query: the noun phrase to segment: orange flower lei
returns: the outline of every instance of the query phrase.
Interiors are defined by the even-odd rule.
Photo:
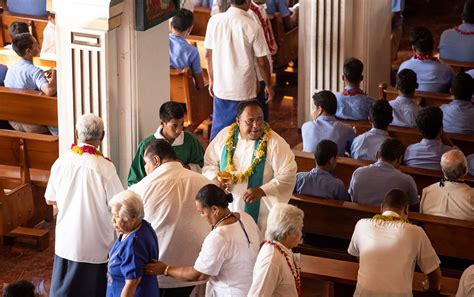
[[[75,153],[81,155],[84,153],[87,153],[92,155],[104,157],[105,159],[109,161],[111,161],[110,159],[103,156],[103,154],[93,146],[86,145],[84,146],[79,147],[77,144],[72,144],[71,146],[71,150]]]

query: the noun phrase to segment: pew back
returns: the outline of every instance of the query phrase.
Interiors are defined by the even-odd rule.
[[[467,62],[459,61],[444,59],[440,59],[440,61],[441,63],[449,65],[452,68],[457,72],[464,72],[474,68],[474,63],[472,62]]]
[[[210,8],[200,7],[196,6],[195,8],[194,6],[194,17],[193,28],[191,32],[192,35],[205,36],[207,28],[207,25],[210,18],[211,9]]]
[[[12,42],[9,32],[9,27],[11,23],[16,22],[24,22],[28,24],[30,28],[31,33],[37,40],[41,47],[43,40],[43,32],[48,22],[47,17],[29,16],[31,15],[14,14],[7,11],[3,11],[0,19],[2,31],[1,33],[3,38],[3,44],[0,45],[3,46]]]
[[[275,13],[274,15],[270,15],[268,16],[272,26],[272,28],[278,48],[277,54],[273,56],[273,68],[278,69],[283,68],[287,66],[289,62],[294,61],[298,58],[298,26],[286,32],[284,26],[283,19],[279,13]]]

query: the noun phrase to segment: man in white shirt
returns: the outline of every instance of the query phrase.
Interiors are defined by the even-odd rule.
[[[456,297],[467,297],[474,296],[474,265],[472,265],[466,269],[463,273],[459,282],[459,285]]]
[[[41,57],[45,54],[56,54],[56,32],[55,17],[55,13],[49,12],[48,13],[48,22],[43,32],[43,42],[41,48]]]
[[[262,108],[256,100],[250,100],[239,103],[236,123],[222,130],[209,145],[204,156],[204,166],[202,171],[204,175],[222,187],[227,187],[218,178],[218,173],[227,172],[231,181],[230,190],[234,197],[234,201],[228,207],[233,211],[244,211],[250,214],[257,223],[261,231],[265,233],[267,216],[272,206],[278,202],[288,203],[294,189],[296,177],[296,164],[294,155],[286,141],[270,128],[268,124],[264,122]]]
[[[114,228],[111,222],[112,218],[107,202],[116,194],[122,191],[123,187],[120,181],[113,163],[102,155],[98,148],[104,136],[104,128],[102,120],[93,114],[88,114],[81,117],[76,124],[76,135],[79,143],[73,145],[70,151],[65,153],[53,164],[45,195],[47,204],[57,206],[58,210],[55,235],[55,255],[51,285],[51,295],[56,297],[105,296],[107,283],[107,266],[108,252],[114,242]]]
[[[420,268],[427,275],[427,279],[423,284],[426,289],[433,292],[439,291],[440,286],[441,272],[439,266],[440,262],[427,236],[421,227],[410,224],[407,220],[409,201],[403,190],[394,189],[387,193],[381,207],[382,214],[369,219],[362,219],[357,223],[348,249],[348,253],[359,258],[359,266],[357,284],[354,296],[375,297],[403,297],[412,296],[412,287],[415,265],[416,263]]]
[[[231,0],[231,6],[226,12],[213,15],[208,23],[204,44],[205,48],[205,55],[209,77],[209,94],[214,97],[213,112],[213,123],[211,131],[211,140],[224,128],[231,124],[235,118],[238,103],[243,100],[254,99],[257,95],[257,78],[254,61],[256,59],[260,73],[265,83],[265,92],[268,98],[267,103],[273,99],[274,93],[271,84],[271,75],[270,64],[266,56],[270,54],[262,28],[247,13],[252,0]]]
[[[463,178],[467,175],[468,171],[467,159],[461,151],[457,150],[452,150],[443,154],[441,160],[441,166],[444,176],[441,182],[433,184],[423,189],[419,212],[423,213],[460,219],[474,222],[474,189],[463,182]]]
[[[144,219],[151,224],[157,235],[159,246],[159,260],[179,266],[192,266],[198,256],[205,237],[210,231],[209,226],[201,217],[196,208],[195,199],[199,189],[212,182],[200,174],[184,168],[178,159],[172,146],[166,140],[158,139],[149,143],[145,150],[144,157],[147,176],[138,183],[128,188],[141,196],[143,200],[145,213]],[[158,276],[161,295],[169,297],[174,296],[189,296],[195,285],[203,282],[183,282],[167,276]],[[185,246],[186,252],[182,253]]]

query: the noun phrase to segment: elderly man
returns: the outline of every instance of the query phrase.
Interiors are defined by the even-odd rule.
[[[421,271],[428,275],[428,279],[423,283],[425,288],[430,291],[439,291],[441,274],[439,266],[440,262],[427,236],[421,227],[411,224],[407,220],[409,201],[403,190],[394,189],[387,193],[381,208],[382,214],[369,219],[362,219],[357,223],[348,249],[348,253],[359,258],[359,269],[356,289],[354,296],[374,297],[387,296],[412,296],[412,287],[415,263],[420,267]]]
[[[474,296],[474,265],[471,265],[464,271],[459,282],[459,285],[456,297],[465,297]]]
[[[159,244],[159,260],[181,266],[192,266],[198,256],[205,237],[209,232],[209,226],[196,210],[195,197],[200,189],[211,182],[205,177],[198,173],[186,169],[177,158],[176,153],[171,144],[164,140],[160,139],[151,141],[147,146],[143,155],[147,176],[138,183],[129,188],[142,197],[145,211],[145,220],[150,222],[157,235]],[[183,282],[167,276],[158,276],[161,296],[189,296],[194,287],[198,282]],[[187,247],[184,254],[182,247]]]
[[[81,116],[76,125],[76,135],[78,143],[72,145],[71,150],[60,156],[53,165],[45,195],[47,204],[56,205],[58,209],[55,240],[55,255],[51,285],[51,296],[59,297],[64,296],[72,297],[77,296],[105,296],[107,283],[106,277],[108,252],[114,240],[114,229],[111,223],[112,216],[107,204],[112,197],[123,190],[122,186],[113,163],[102,155],[98,148],[104,136],[104,125],[100,118],[92,114]]]
[[[468,171],[467,161],[465,155],[460,150],[452,150],[443,154],[441,160],[441,168],[445,177],[438,183],[433,184],[423,189],[422,198],[420,205],[420,212],[423,213],[466,220],[474,222],[474,189],[463,182],[463,178],[467,175]]]
[[[296,163],[294,159],[294,155],[285,140],[271,129],[268,124],[264,122],[262,108],[256,100],[242,101],[238,106],[236,122],[230,126],[223,129],[209,145],[204,156],[203,174],[225,189],[224,183],[227,179],[231,181],[230,190],[234,197],[234,201],[229,205],[232,211],[244,211],[250,214],[258,224],[263,233],[265,229],[267,217],[272,206],[277,202],[288,202],[295,185],[296,173]],[[218,173],[221,177],[219,182]]]

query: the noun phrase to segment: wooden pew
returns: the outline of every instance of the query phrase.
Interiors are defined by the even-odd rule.
[[[465,72],[471,69],[474,69],[474,63],[472,62],[467,62],[459,61],[444,59],[439,59],[441,63],[449,65],[452,68],[458,73],[461,72]]]
[[[200,7],[196,6],[195,8],[194,6],[194,17],[193,28],[190,35],[205,36],[207,27],[207,24],[211,16],[210,13],[211,13],[211,9],[210,8]]]
[[[297,60],[298,56],[298,26],[286,32],[284,26],[283,19],[279,13],[275,13],[274,15],[270,15],[268,16],[270,20],[275,38],[278,48],[277,54],[273,56],[273,68],[277,70],[282,68],[286,68],[289,62]]]
[[[3,64],[8,66],[9,67],[21,60],[21,56],[20,58],[13,50],[9,49],[0,49],[0,64]],[[48,57],[44,56],[40,57],[34,57],[33,60],[33,64],[43,69],[43,70],[47,70],[51,68],[56,68],[55,54],[54,56],[50,54]]]
[[[47,17],[29,16],[31,15],[14,14],[4,10],[0,18],[3,43],[0,46],[4,46],[12,42],[9,32],[9,27],[11,23],[16,22],[24,22],[29,25],[31,34],[35,37],[40,45],[41,46],[43,42],[43,32],[48,22]]]
[[[187,114],[187,128],[189,131],[193,131],[212,114],[213,102],[206,85],[203,89],[197,89],[193,81],[192,71],[188,68],[185,69],[170,69],[170,95],[171,101],[173,101],[186,104]]]

